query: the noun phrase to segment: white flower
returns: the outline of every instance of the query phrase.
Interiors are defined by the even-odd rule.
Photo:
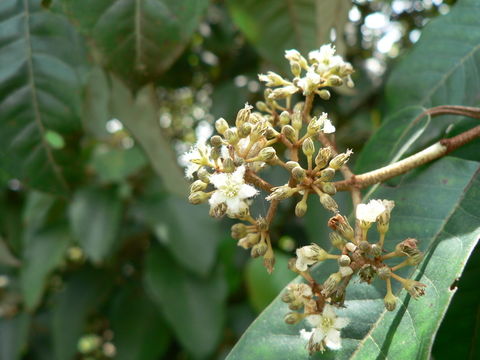
[[[326,304],[321,315],[311,315],[307,316],[307,321],[314,329],[310,333],[305,330],[300,330],[300,336],[304,339],[308,339],[308,349],[312,352],[320,350],[320,351],[324,351],[324,345],[333,350],[337,350],[341,348],[341,344],[340,329],[341,329],[348,325],[349,321],[347,318],[340,318],[336,316],[333,306]]]
[[[359,220],[371,223],[375,222],[378,216],[383,213],[386,209],[384,205],[381,200],[372,200],[367,204],[361,204],[357,205],[356,212],[356,218]]]
[[[255,196],[258,192],[254,187],[245,183],[244,179],[245,167],[240,165],[233,173],[220,173],[211,175],[210,180],[217,190],[213,194],[209,200],[212,209],[220,204],[225,203],[227,206],[227,213],[231,216],[237,215],[243,212],[248,206],[245,201],[251,197]]]
[[[192,179],[195,172],[199,170],[201,166],[209,164],[210,160],[210,156],[212,148],[204,142],[199,141],[193,146],[191,148],[187,153],[183,154],[180,158],[181,162],[186,163],[185,175],[187,178]]]
[[[285,53],[285,58],[291,62],[299,62],[302,56],[301,55],[298,50],[294,49],[290,49],[292,50],[286,50]]]
[[[305,76],[299,79],[297,83],[297,86],[303,90],[303,95],[308,95],[317,89],[318,85],[320,85],[321,79],[320,75],[315,72],[312,68],[309,68]]]
[[[310,245],[302,247],[297,249],[296,252],[297,258],[295,266],[299,271],[306,271],[310,265],[312,265],[318,262],[326,259],[328,254],[319,246],[315,244]]]
[[[338,65],[339,66],[345,64],[341,56],[335,54],[335,47],[330,44],[322,45],[319,50],[311,51],[308,56],[310,61],[317,63],[317,71],[322,74],[323,73]]]
[[[334,133],[336,130],[335,126],[332,123],[329,119],[325,119],[323,123],[323,133],[327,134]]]

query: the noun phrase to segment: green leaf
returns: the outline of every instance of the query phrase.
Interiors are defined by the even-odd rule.
[[[418,150],[440,136],[448,124],[460,118],[448,116],[433,119],[429,127],[428,119],[421,120],[423,124],[414,124],[414,118],[426,108],[441,105],[477,105],[479,101],[480,85],[480,27],[477,26],[480,15],[480,3],[475,0],[459,0],[447,15],[441,16],[431,21],[422,32],[422,36],[412,49],[393,70],[386,86],[386,106],[389,116],[378,132],[371,138],[358,160],[357,167],[361,171],[373,169],[384,165],[392,160],[392,154],[398,158],[408,151]],[[422,136],[418,141],[407,143],[413,138],[409,135],[409,131],[417,131],[416,137]],[[390,149],[385,152],[378,149]]]
[[[207,276],[210,272],[216,257],[216,250],[219,242],[223,235],[220,230],[218,222],[208,216],[208,209],[206,206],[192,205],[184,198],[180,198],[173,196],[162,197],[156,196],[146,198],[139,203],[137,209],[152,229],[159,242],[165,245],[175,258],[177,262],[186,268],[202,276]]]
[[[91,161],[91,166],[98,176],[100,181],[106,183],[119,183],[125,180],[129,176],[135,173],[146,165],[147,161],[142,151],[138,147],[134,147],[127,149],[110,148],[105,146],[100,146],[96,148]]]
[[[26,308],[32,311],[38,304],[44,291],[46,280],[51,271],[55,269],[61,262],[68,246],[71,242],[71,234],[66,224],[55,224],[44,228],[31,237],[24,248],[23,261],[23,265],[21,269],[20,283]]]
[[[254,309],[260,312],[275,298],[278,294],[296,275],[287,268],[289,257],[282,253],[276,251],[275,256],[276,260],[275,267],[275,271],[271,274],[267,273],[261,259],[256,259],[250,258],[246,268],[246,282],[249,299]]]
[[[112,69],[126,79],[151,80],[166,70],[177,58],[181,54],[197,27],[208,4],[208,0],[188,0],[184,1],[166,0],[106,0],[102,1],[94,0],[85,0],[80,2],[75,0],[62,0],[64,10],[82,29],[93,40],[100,51],[100,63],[105,67]]]
[[[313,358],[348,359],[424,359],[428,358],[433,338],[453,294],[449,286],[459,277],[466,262],[480,235],[477,213],[480,202],[479,163],[449,157],[436,162],[427,168],[420,169],[405,176],[400,185],[394,188],[383,186],[374,194],[375,198],[395,199],[396,206],[392,214],[391,227],[386,239],[386,249],[391,251],[398,242],[408,237],[419,239],[421,249],[426,251],[426,257],[414,272],[410,268],[399,274],[411,277],[427,285],[425,296],[415,301],[394,283],[394,291],[399,297],[400,304],[394,312],[387,312],[382,304],[386,286],[378,278],[372,286],[355,282],[348,287],[346,308],[338,313],[350,319],[350,324],[342,332],[342,350],[316,354]],[[260,315],[236,345],[227,359],[308,359],[305,343],[299,336],[299,331],[305,324],[290,326],[283,323],[283,316],[289,311],[287,305],[278,298]],[[323,282],[330,272],[335,270],[335,262],[325,262],[314,268],[313,275],[319,282]]]
[[[21,263],[11,252],[9,248],[3,239],[0,236],[0,265],[5,265],[14,267],[18,267],[22,264]]]
[[[80,96],[81,82],[80,69],[85,59],[82,46],[74,30],[63,18],[42,9],[38,0],[3,0],[0,9],[0,45],[0,141],[2,148],[0,155],[0,167],[30,186],[45,191],[55,193],[65,193],[68,187],[63,168],[68,165],[48,139],[48,134],[54,132],[62,136],[67,136],[80,129]]]
[[[102,272],[86,269],[73,275],[67,282],[65,287],[57,296],[53,308],[52,331],[54,352],[56,360],[71,360],[77,352],[77,343],[84,331],[87,323],[87,317],[98,305],[111,286],[112,276]]]
[[[79,190],[75,193],[69,209],[69,217],[74,235],[76,239],[84,250],[87,256],[94,262],[100,262],[110,255],[118,240],[118,231],[122,215],[122,203],[117,193],[116,188],[104,188],[86,187]]]
[[[145,284],[147,290],[162,311],[166,319],[175,332],[177,338],[184,347],[191,353],[194,358],[204,358],[214,351],[220,339],[224,319],[225,303],[227,288],[222,270],[218,267],[208,279],[201,279],[190,274],[173,261],[161,247],[155,246],[150,249],[146,257],[145,272]]]
[[[161,178],[169,192],[184,197],[188,194],[188,187],[181,170],[178,165],[176,157],[171,145],[164,135],[160,126],[158,119],[158,105],[154,87],[149,85],[139,91],[136,98],[133,97],[130,91],[121,81],[112,76],[112,82],[111,107],[113,116],[119,119],[128,129],[139,143],[145,152],[151,163],[153,168]]]
[[[343,38],[344,28],[348,18],[348,13],[352,2],[348,0],[289,0],[285,1],[269,0],[260,1],[252,0],[229,0],[228,4],[231,15],[236,24],[263,57],[283,70],[288,70],[288,63],[284,58],[284,51],[294,48],[305,54],[330,41],[330,29],[336,30],[337,40],[336,44],[342,54],[343,50]]]
[[[160,315],[158,308],[153,304],[149,298],[145,296],[140,288],[129,286],[122,289],[120,293],[116,296],[112,305],[110,318],[111,324],[111,328],[114,333],[114,343],[116,347],[116,355],[115,359],[122,360],[152,360],[159,359],[166,351],[170,341],[170,337],[163,319]]]
[[[23,351],[27,344],[30,321],[30,316],[26,313],[22,313],[10,319],[4,318],[0,318],[0,360],[15,360],[20,359]]]
[[[435,339],[434,346],[432,351],[434,358],[439,360],[456,358],[473,360],[478,358],[479,354],[480,340],[480,334],[478,330],[480,325],[480,293],[478,290],[478,281],[480,274],[480,253],[478,244],[477,244],[459,281],[452,284],[451,290],[456,292]]]
[[[82,122],[86,132],[99,139],[107,139],[112,135],[107,131],[106,126],[107,122],[112,119],[110,112],[109,104],[110,90],[108,78],[104,71],[99,67],[94,67],[89,75],[85,89],[84,97]]]

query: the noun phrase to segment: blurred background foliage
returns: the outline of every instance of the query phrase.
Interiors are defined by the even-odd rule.
[[[455,0],[395,0],[391,1],[309,0],[278,1],[234,0],[1,0],[0,9],[0,175],[0,359],[64,360],[75,359],[223,359],[252,321],[294,276],[284,266],[296,247],[317,240],[322,234],[318,220],[327,217],[318,206],[312,205],[304,222],[292,217],[291,204],[283,205],[275,228],[277,263],[275,274],[268,276],[259,262],[249,258],[229,236],[229,221],[210,220],[206,207],[189,205],[186,199],[188,185],[176,158],[192,144],[211,135],[213,121],[221,116],[231,122],[245,102],[255,103],[263,94],[256,74],[270,70],[285,72],[284,49],[295,48],[305,52],[331,40],[356,69],[354,91],[343,89],[321,104],[337,125],[340,148],[352,147],[357,154],[379,125],[392,104],[385,100],[384,83],[397,62],[421,36],[424,26],[436,17],[448,14]],[[440,351],[434,352],[435,359],[446,358],[442,349],[461,315],[466,304],[478,313],[479,295],[471,284],[479,261],[474,257],[446,319],[448,326],[440,329]],[[471,324],[458,327],[458,349],[470,349],[478,340],[478,316]],[[347,208],[349,199],[342,194],[339,201]],[[265,211],[267,204],[258,204],[258,211]]]

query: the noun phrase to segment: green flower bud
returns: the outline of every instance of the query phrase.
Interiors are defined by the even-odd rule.
[[[335,195],[337,191],[335,186],[333,183],[329,182],[321,182],[318,184],[322,192],[323,192],[333,196],[334,195]]]
[[[382,254],[382,249],[378,244],[374,244],[371,246],[370,253],[373,257],[380,257]]]
[[[303,217],[306,213],[308,208],[307,205],[307,201],[302,199],[301,201],[296,204],[295,211],[295,215],[298,217]]]
[[[290,124],[290,115],[288,111],[284,111],[280,114],[279,118],[279,122],[281,126],[284,126]]]
[[[216,160],[220,158],[222,154],[221,153],[221,148],[219,147],[213,147],[211,151],[210,155],[213,160]]]
[[[323,286],[322,294],[327,297],[333,292],[341,281],[342,279],[342,275],[338,272],[330,275],[324,283]]]
[[[230,173],[234,172],[236,168],[234,163],[233,159],[229,158],[225,158],[222,163],[223,170],[228,173]]]
[[[306,172],[303,168],[299,167],[295,167],[291,172],[294,179],[299,183],[300,183],[304,180],[306,176]]]
[[[223,140],[220,135],[215,135],[210,138],[210,142],[212,146],[217,147],[221,146],[223,144]]]
[[[342,267],[349,266],[351,262],[351,260],[349,256],[347,255],[341,255],[339,259],[338,260],[339,265]]]
[[[190,194],[188,199],[190,203],[195,205],[203,203],[207,201],[210,197],[210,195],[206,193],[201,191],[198,191]]]
[[[289,185],[283,185],[285,186],[276,187],[272,193],[268,196],[265,198],[269,201],[274,200],[283,200],[288,198],[295,194],[298,190],[295,189],[288,186]]]
[[[264,162],[268,162],[276,158],[276,152],[274,148],[272,147],[265,147],[259,152],[258,157],[259,160]]]
[[[350,225],[347,218],[339,214],[338,214],[330,218],[328,222],[328,226],[332,229],[337,232],[345,238],[351,241],[353,241],[354,237],[354,231],[352,227]]]
[[[330,92],[329,91],[324,89],[325,90],[321,90],[317,92],[321,99],[325,100],[329,100],[331,96]]]
[[[342,153],[336,156],[330,161],[329,166],[335,170],[339,170],[348,160],[351,154],[353,153],[352,150],[347,150],[347,152],[346,153]]]
[[[193,193],[198,191],[202,191],[206,189],[208,185],[204,182],[200,180],[195,180],[190,186],[190,192]]]
[[[332,151],[330,147],[326,147],[320,149],[315,159],[315,163],[318,168],[323,169],[329,162],[331,158],[332,152]]]
[[[338,76],[334,75],[331,75],[328,80],[327,83],[328,86],[341,86],[343,84],[343,80]]]
[[[284,322],[291,325],[296,324],[302,320],[303,318],[303,317],[300,313],[296,312],[289,312],[291,313],[287,313],[284,318]]]
[[[295,77],[299,77],[301,74],[301,67],[299,63],[297,62],[292,61],[290,64],[290,69],[292,73]]]
[[[273,128],[274,127],[268,126],[265,131],[265,132],[264,136],[268,139],[271,139],[276,137],[280,134]]]
[[[291,117],[291,124],[294,129],[298,132],[302,127],[303,126],[302,113],[300,112],[294,112],[292,116]]]
[[[313,117],[309,123],[307,127],[307,133],[311,136],[316,136],[321,130],[323,123],[323,118],[321,117],[322,118]]]
[[[225,131],[229,129],[229,126],[227,121],[223,118],[219,118],[215,123],[215,127],[218,133],[223,135]]]
[[[246,236],[247,234],[247,228],[245,224],[241,223],[236,223],[238,224],[234,224],[231,228],[231,234],[232,238],[238,240]]]
[[[236,124],[237,128],[240,128],[244,123],[248,122],[251,112],[252,106],[246,104],[244,108],[238,111],[236,119]]]
[[[269,110],[265,102],[259,101],[257,101],[256,104],[256,108],[260,111],[264,112],[268,112]]]
[[[251,132],[252,128],[252,124],[250,123],[244,123],[238,130],[238,134],[240,138],[244,138],[248,136]]]
[[[298,140],[298,136],[297,133],[293,127],[289,125],[284,125],[286,126],[283,126],[281,131],[282,133],[290,142],[294,143]]]
[[[290,171],[291,171],[296,167],[300,167],[299,163],[294,161],[289,161],[287,162],[286,163],[286,168]]]
[[[315,151],[315,148],[314,143],[310,137],[303,141],[302,148],[303,153],[307,156],[312,156]]]
[[[315,182],[326,182],[330,181],[334,178],[335,174],[335,170],[330,167],[328,167],[320,171],[320,175],[316,180]]]
[[[333,212],[338,212],[338,205],[333,198],[329,195],[325,193],[321,193],[319,196],[320,200],[320,202],[324,208]]]
[[[249,249],[250,248],[259,242],[261,238],[260,233],[248,233],[245,237],[241,238],[238,242],[237,245],[245,249]]]
[[[239,138],[237,130],[238,129],[230,128],[223,133],[225,139],[229,144],[234,145],[238,143],[239,139]]]
[[[369,253],[371,248],[371,244],[367,241],[361,241],[359,244],[359,249],[364,253]]]
[[[251,253],[251,257],[256,258],[265,255],[268,249],[268,245],[264,242],[263,241],[256,244],[252,247]]]

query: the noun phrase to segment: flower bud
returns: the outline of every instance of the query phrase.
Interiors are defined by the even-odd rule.
[[[256,104],[256,108],[260,111],[264,112],[268,112],[269,111],[268,107],[265,102],[259,101],[257,101]]]
[[[289,291],[288,290],[284,292],[281,297],[282,302],[289,303],[295,300],[295,296]]]
[[[273,187],[274,190],[270,195],[265,198],[269,201],[274,200],[283,200],[288,198],[295,194],[297,190],[288,186],[289,185],[286,185],[274,188]]]
[[[263,241],[256,244],[252,247],[251,253],[251,257],[256,258],[262,256],[264,256],[268,249],[268,245]]]
[[[210,195],[206,193],[201,191],[199,191],[191,193],[188,199],[190,203],[195,205],[203,203],[209,199],[210,197]]]
[[[343,84],[343,80],[338,76],[334,75],[331,75],[328,80],[327,83],[328,86],[341,86]]]
[[[298,217],[303,217],[306,213],[308,208],[306,199],[303,199],[297,203],[295,209],[295,215]]]
[[[347,242],[345,245],[345,247],[348,251],[352,253],[356,251],[358,247],[353,243],[351,242]]]
[[[323,122],[323,118],[322,117],[318,118],[317,117],[313,117],[309,123],[307,127],[307,131],[308,135],[312,136],[316,136],[321,130]]]
[[[258,159],[259,161],[268,162],[276,158],[276,152],[274,148],[272,147],[265,147],[260,151],[258,155]]]
[[[247,228],[245,224],[241,223],[236,223],[238,224],[234,224],[231,228],[231,234],[232,238],[238,240],[246,236],[247,234]]]
[[[315,158],[315,163],[318,168],[323,169],[329,162],[331,158],[332,151],[330,147],[326,147],[320,149],[316,157]]]
[[[223,144],[223,140],[220,135],[215,135],[210,138],[210,142],[212,146],[217,147],[221,146]]]
[[[295,77],[299,77],[301,74],[301,67],[299,63],[294,61],[293,60],[290,64],[290,69],[292,73]]]
[[[299,166],[292,169],[292,172],[291,172],[294,179],[299,183],[300,183],[305,179],[306,175],[306,171],[302,168]]]
[[[263,264],[269,274],[270,274],[273,272],[275,263],[276,262],[274,254],[272,249],[270,248],[269,248],[264,256],[263,260]]]
[[[342,280],[342,276],[340,272],[338,272],[330,275],[324,283],[323,286],[322,294],[326,297],[328,297],[335,289],[341,281]]]
[[[319,195],[320,201],[324,208],[333,212],[338,212],[338,205],[333,198],[329,195],[325,193],[322,193]]]
[[[238,242],[237,245],[245,249],[249,249],[253,246],[259,242],[261,237],[259,233],[248,233],[245,237],[241,238]]]
[[[394,201],[386,200],[382,200],[382,204],[384,205],[385,209],[385,211],[378,216],[377,219],[377,229],[380,234],[384,234],[388,231],[391,212],[395,205]]]
[[[334,232],[329,234],[330,241],[332,245],[342,251],[345,246],[346,242],[338,233]]]
[[[297,133],[293,127],[289,125],[284,125],[286,126],[283,126],[281,131],[284,136],[291,142],[294,143],[296,142],[298,138]]]
[[[208,184],[209,182],[210,184],[210,173],[203,167],[201,167],[197,172],[197,177],[203,182]]]
[[[294,161],[289,161],[287,162],[286,163],[286,168],[290,171],[291,171],[296,167],[300,167],[299,163]]]
[[[317,92],[317,93],[320,97],[321,99],[325,100],[329,100],[331,96],[330,92],[327,90],[324,89]]]
[[[295,112],[294,112],[291,117],[291,124],[294,129],[298,132],[302,127],[303,126],[302,113],[299,111]]]
[[[283,111],[279,116],[279,122],[281,126],[284,126],[290,124],[290,115],[288,111]]]
[[[222,154],[221,153],[221,148],[219,147],[213,147],[211,151],[210,156],[213,160],[216,160],[220,158]]]
[[[284,318],[284,322],[291,325],[296,324],[302,320],[303,318],[303,317],[300,313],[296,312],[289,312],[291,313],[287,313]]]
[[[329,219],[328,224],[329,227],[340,234],[345,238],[351,241],[353,241],[354,237],[354,231],[352,227],[350,225],[347,218],[339,214],[338,214]]]
[[[329,167],[326,168],[320,171],[320,175],[316,180],[316,182],[326,182],[330,181],[334,178],[335,174],[335,170],[333,168]]]
[[[233,128],[230,128],[223,133],[225,139],[229,144],[234,145],[238,143],[239,139],[237,129]]]
[[[347,266],[341,266],[339,269],[339,271],[342,277],[346,277],[352,275],[353,273],[353,269],[351,267]]]
[[[193,182],[190,187],[190,192],[193,193],[198,191],[202,191],[206,189],[208,185],[204,182],[200,180],[197,180]]]
[[[308,139],[305,139],[302,145],[302,149],[303,153],[307,156],[312,156],[315,151],[315,147],[313,142],[311,138],[306,138]]]
[[[364,240],[359,243],[359,249],[364,253],[369,253],[371,248],[371,244],[367,241]]]
[[[380,245],[376,244],[372,244],[371,246],[370,253],[373,257],[380,257],[382,254],[382,249]]]
[[[223,135],[225,131],[229,129],[229,126],[227,122],[224,118],[219,118],[215,123],[215,127],[218,133]]]
[[[280,134],[273,128],[274,127],[268,126],[265,131],[265,132],[264,136],[268,139],[271,139],[276,137]]]
[[[385,280],[391,277],[391,270],[388,266],[384,266],[377,269],[377,274],[380,279]]]
[[[252,106],[248,105],[248,103],[247,103],[244,108],[238,111],[235,124],[236,124],[237,128],[241,127],[244,123],[248,122],[251,112]]]
[[[352,88],[356,85],[354,83],[350,76],[348,76],[347,79],[347,84],[346,82],[347,87]]]
[[[329,166],[330,167],[336,170],[339,170],[348,160],[351,154],[353,153],[352,150],[347,150],[346,153],[342,153],[336,156],[330,161]]]
[[[225,158],[222,163],[222,167],[225,172],[230,173],[234,172],[236,168],[234,163],[233,159],[229,158]]]
[[[331,182],[320,182],[318,185],[322,191],[323,192],[333,196],[334,195],[335,195],[337,191],[335,185]]]
[[[244,138],[250,135],[252,128],[252,124],[250,123],[244,123],[238,130],[238,135],[240,138]]]
[[[347,255],[341,255],[339,259],[338,260],[339,265],[343,267],[348,266],[350,265],[351,261],[350,257]]]
[[[396,307],[397,298],[390,292],[384,297],[384,304],[385,308],[389,311],[393,311]]]

